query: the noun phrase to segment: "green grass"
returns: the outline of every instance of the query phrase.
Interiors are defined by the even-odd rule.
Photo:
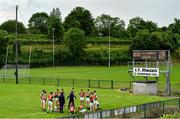
[[[26,117],[32,118],[30,117],[37,118],[44,117],[48,118],[53,117],[60,117],[70,115],[67,109],[67,106],[68,102],[66,99],[66,105],[64,114],[57,113],[53,113],[49,114],[50,113],[41,112],[40,107],[40,103],[39,96],[42,89],[46,89],[48,92],[53,91],[55,91],[58,87],[59,89],[64,88],[65,90],[65,95],[66,97],[71,89],[71,87],[65,87],[61,86],[61,87],[42,85],[38,85],[20,84],[19,85],[13,84],[0,84],[0,101],[1,99],[0,108],[0,118],[10,118],[14,117],[19,118],[28,118]],[[104,110],[107,109],[118,108],[126,106],[141,104],[154,101],[165,100],[169,98],[165,98],[156,96],[147,96],[143,95],[139,96],[135,95],[129,95],[129,93],[127,93],[121,92],[117,90],[101,89],[90,89],[91,91],[95,90],[97,91],[98,99],[100,103],[100,107]],[[80,88],[75,87],[75,94],[77,97],[76,102],[75,100],[76,108],[79,104],[79,98],[78,94],[80,90]]]
[[[173,118],[179,118],[180,116],[180,112],[179,112],[175,114]]]
[[[36,44],[32,45],[23,45],[22,44],[21,49],[23,52],[27,51],[25,52],[29,52],[30,48],[31,47],[32,47],[32,51],[36,50],[34,49],[40,50],[44,50],[48,51],[47,50],[52,52],[52,45],[50,44],[45,44],[43,45],[39,44]],[[102,45],[104,44],[98,45],[96,45],[88,44],[86,50],[90,51],[95,50],[108,50],[108,45]],[[129,45],[111,45],[111,51],[117,50],[120,51],[127,51],[129,47]],[[63,45],[55,45],[55,50],[65,48],[65,46]]]
[[[66,67],[44,68],[32,68],[30,71],[30,75],[33,77],[51,77],[60,78],[79,79],[84,79],[88,80],[90,79],[95,80],[93,79],[101,80],[105,80],[124,81],[132,81],[132,79],[128,73],[128,67],[126,66],[114,66],[110,67],[94,66],[74,66],[70,67]],[[180,66],[178,63],[171,68],[171,82],[174,83],[180,83],[180,74],[179,76],[180,70]],[[162,73],[160,76],[160,82],[164,82],[165,81],[165,77]]]
[[[24,53],[24,51],[29,52],[30,48],[31,47],[32,47],[32,51],[37,50],[50,51],[52,52],[53,48],[54,47],[50,44],[46,45],[37,44],[32,45],[34,46],[30,45],[23,45],[22,44],[21,49]],[[60,45],[55,45],[55,50],[64,48],[66,46]]]
[[[124,51],[128,51],[129,47],[129,45],[111,45],[111,52],[116,50],[117,51],[121,51],[119,52]],[[88,45],[87,48],[87,50],[108,50],[109,46],[108,48],[108,45]]]
[[[88,40],[88,41],[109,41],[109,37],[86,37],[86,40]],[[113,37],[110,37],[110,40],[112,40],[112,41],[122,41],[126,39],[113,38]],[[127,40],[127,39],[126,40]]]
[[[134,81],[128,73],[128,67],[126,66],[114,66],[110,67],[94,66],[72,66],[74,67],[69,67],[41,68],[32,68],[30,69],[30,73],[31,79],[25,78],[27,79],[19,79],[19,82],[22,83],[28,84],[30,80],[31,84],[41,84],[52,85],[69,86],[73,86],[73,79],[74,81],[74,86],[82,87],[86,87],[90,86],[88,80],[91,80],[90,85],[92,87],[111,88],[111,82],[109,81],[100,81],[99,86],[98,84],[98,80],[112,80],[114,81],[113,85],[115,89],[124,88],[128,88],[130,87],[130,83],[128,83]],[[179,74],[180,70],[180,66],[179,64],[172,66],[171,75],[171,86],[172,90],[180,90],[180,76]],[[164,90],[165,86],[165,78],[164,74],[161,74],[159,78],[159,86],[160,90]],[[15,83],[15,79],[7,79],[5,82],[10,83]],[[134,80],[144,80],[144,78],[142,77],[138,77]],[[11,69],[11,74],[14,75],[14,70],[12,71]],[[155,78],[150,78],[150,80],[155,80]],[[2,78],[1,77],[0,82],[3,82]],[[19,74],[21,73],[20,69]],[[59,83],[58,85],[58,81],[59,79]]]
[[[18,34],[18,39],[21,40],[49,40],[47,36],[48,35],[40,34]],[[13,33],[9,35],[12,37],[15,37],[15,34]]]
[[[113,66],[109,68],[110,67],[85,66],[81,66],[79,67],[65,67],[45,68],[37,68],[31,69],[30,73],[32,77],[44,77],[57,78],[61,79],[60,81],[60,85],[72,86],[72,79],[75,79],[75,86],[80,86],[85,85],[82,87],[88,87],[88,81],[86,80],[91,80],[91,83],[90,83],[92,87],[98,87],[98,81],[96,80],[111,80],[115,81],[114,84],[114,88],[129,88],[130,86],[129,82],[134,81],[128,73],[128,67],[126,66]],[[180,90],[180,74],[179,76],[180,69],[180,65],[178,64],[175,65],[174,64],[171,70],[171,86],[172,90]],[[164,74],[161,74],[159,78],[159,88],[160,90],[164,90],[165,88],[165,78]],[[100,87],[103,88],[111,88],[111,82],[105,81],[100,83]],[[134,80],[144,80],[144,78],[142,77],[138,77]],[[58,81],[54,80],[54,83],[50,83],[51,84],[57,84],[57,82]],[[155,78],[150,78],[150,80],[155,80]],[[40,78],[39,80],[41,83],[42,85],[42,81]],[[50,84],[49,83],[45,83],[48,84]],[[62,80],[65,79],[67,80]]]

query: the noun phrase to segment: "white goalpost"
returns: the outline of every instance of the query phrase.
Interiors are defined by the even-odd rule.
[[[1,77],[6,78],[15,78],[15,73],[16,65],[12,64],[7,64],[2,67]],[[22,77],[26,78],[24,77],[29,77],[29,72],[28,74],[29,70],[29,66],[27,65],[18,65],[18,68],[19,78],[24,78]]]
[[[16,64],[8,64],[8,54],[9,48],[7,47],[6,51],[6,55],[5,64],[2,68],[0,73],[0,77],[3,78],[15,78],[16,76],[15,77]],[[31,53],[32,47],[30,47],[29,54],[28,64],[19,64],[18,67],[18,77],[21,78],[26,78],[30,77],[30,67],[31,57]]]

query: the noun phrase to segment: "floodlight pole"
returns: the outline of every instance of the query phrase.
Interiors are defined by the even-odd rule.
[[[28,77],[31,77],[29,76],[30,72],[30,68],[31,58],[32,49],[32,46],[30,47],[29,58],[28,71]]]
[[[112,66],[111,65],[111,61],[110,52],[111,54],[110,49],[110,31],[111,23],[109,23],[109,56],[108,67]]]
[[[53,36],[53,69],[54,67],[54,32],[55,28],[52,28]]]
[[[168,60],[167,64],[168,62],[167,66],[166,79],[166,95],[169,96],[170,96],[171,92],[171,88],[170,79],[170,72],[171,62],[170,55],[170,51],[168,51]]]
[[[6,54],[5,67],[5,77],[6,79],[6,74],[7,66],[8,54],[8,45],[6,50]]]
[[[18,44],[17,33],[17,29],[18,15],[18,5],[16,5],[16,30],[15,28],[16,31],[15,36],[16,42],[15,40],[16,49],[15,47],[16,51],[16,69],[15,73],[16,79],[16,84],[18,84]]]

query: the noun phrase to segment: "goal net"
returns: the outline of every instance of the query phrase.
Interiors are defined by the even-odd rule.
[[[15,74],[16,69],[16,65],[8,64],[6,65],[5,65],[2,67],[0,76],[4,78],[15,78],[16,77]],[[21,78],[29,77],[29,65],[18,65],[17,69],[18,67],[18,77]]]

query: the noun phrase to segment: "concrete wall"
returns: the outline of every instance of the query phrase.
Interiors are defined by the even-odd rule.
[[[158,91],[157,84],[157,82],[149,83],[150,82],[146,83],[148,82],[133,82],[133,94],[142,94],[153,95],[157,95]]]

